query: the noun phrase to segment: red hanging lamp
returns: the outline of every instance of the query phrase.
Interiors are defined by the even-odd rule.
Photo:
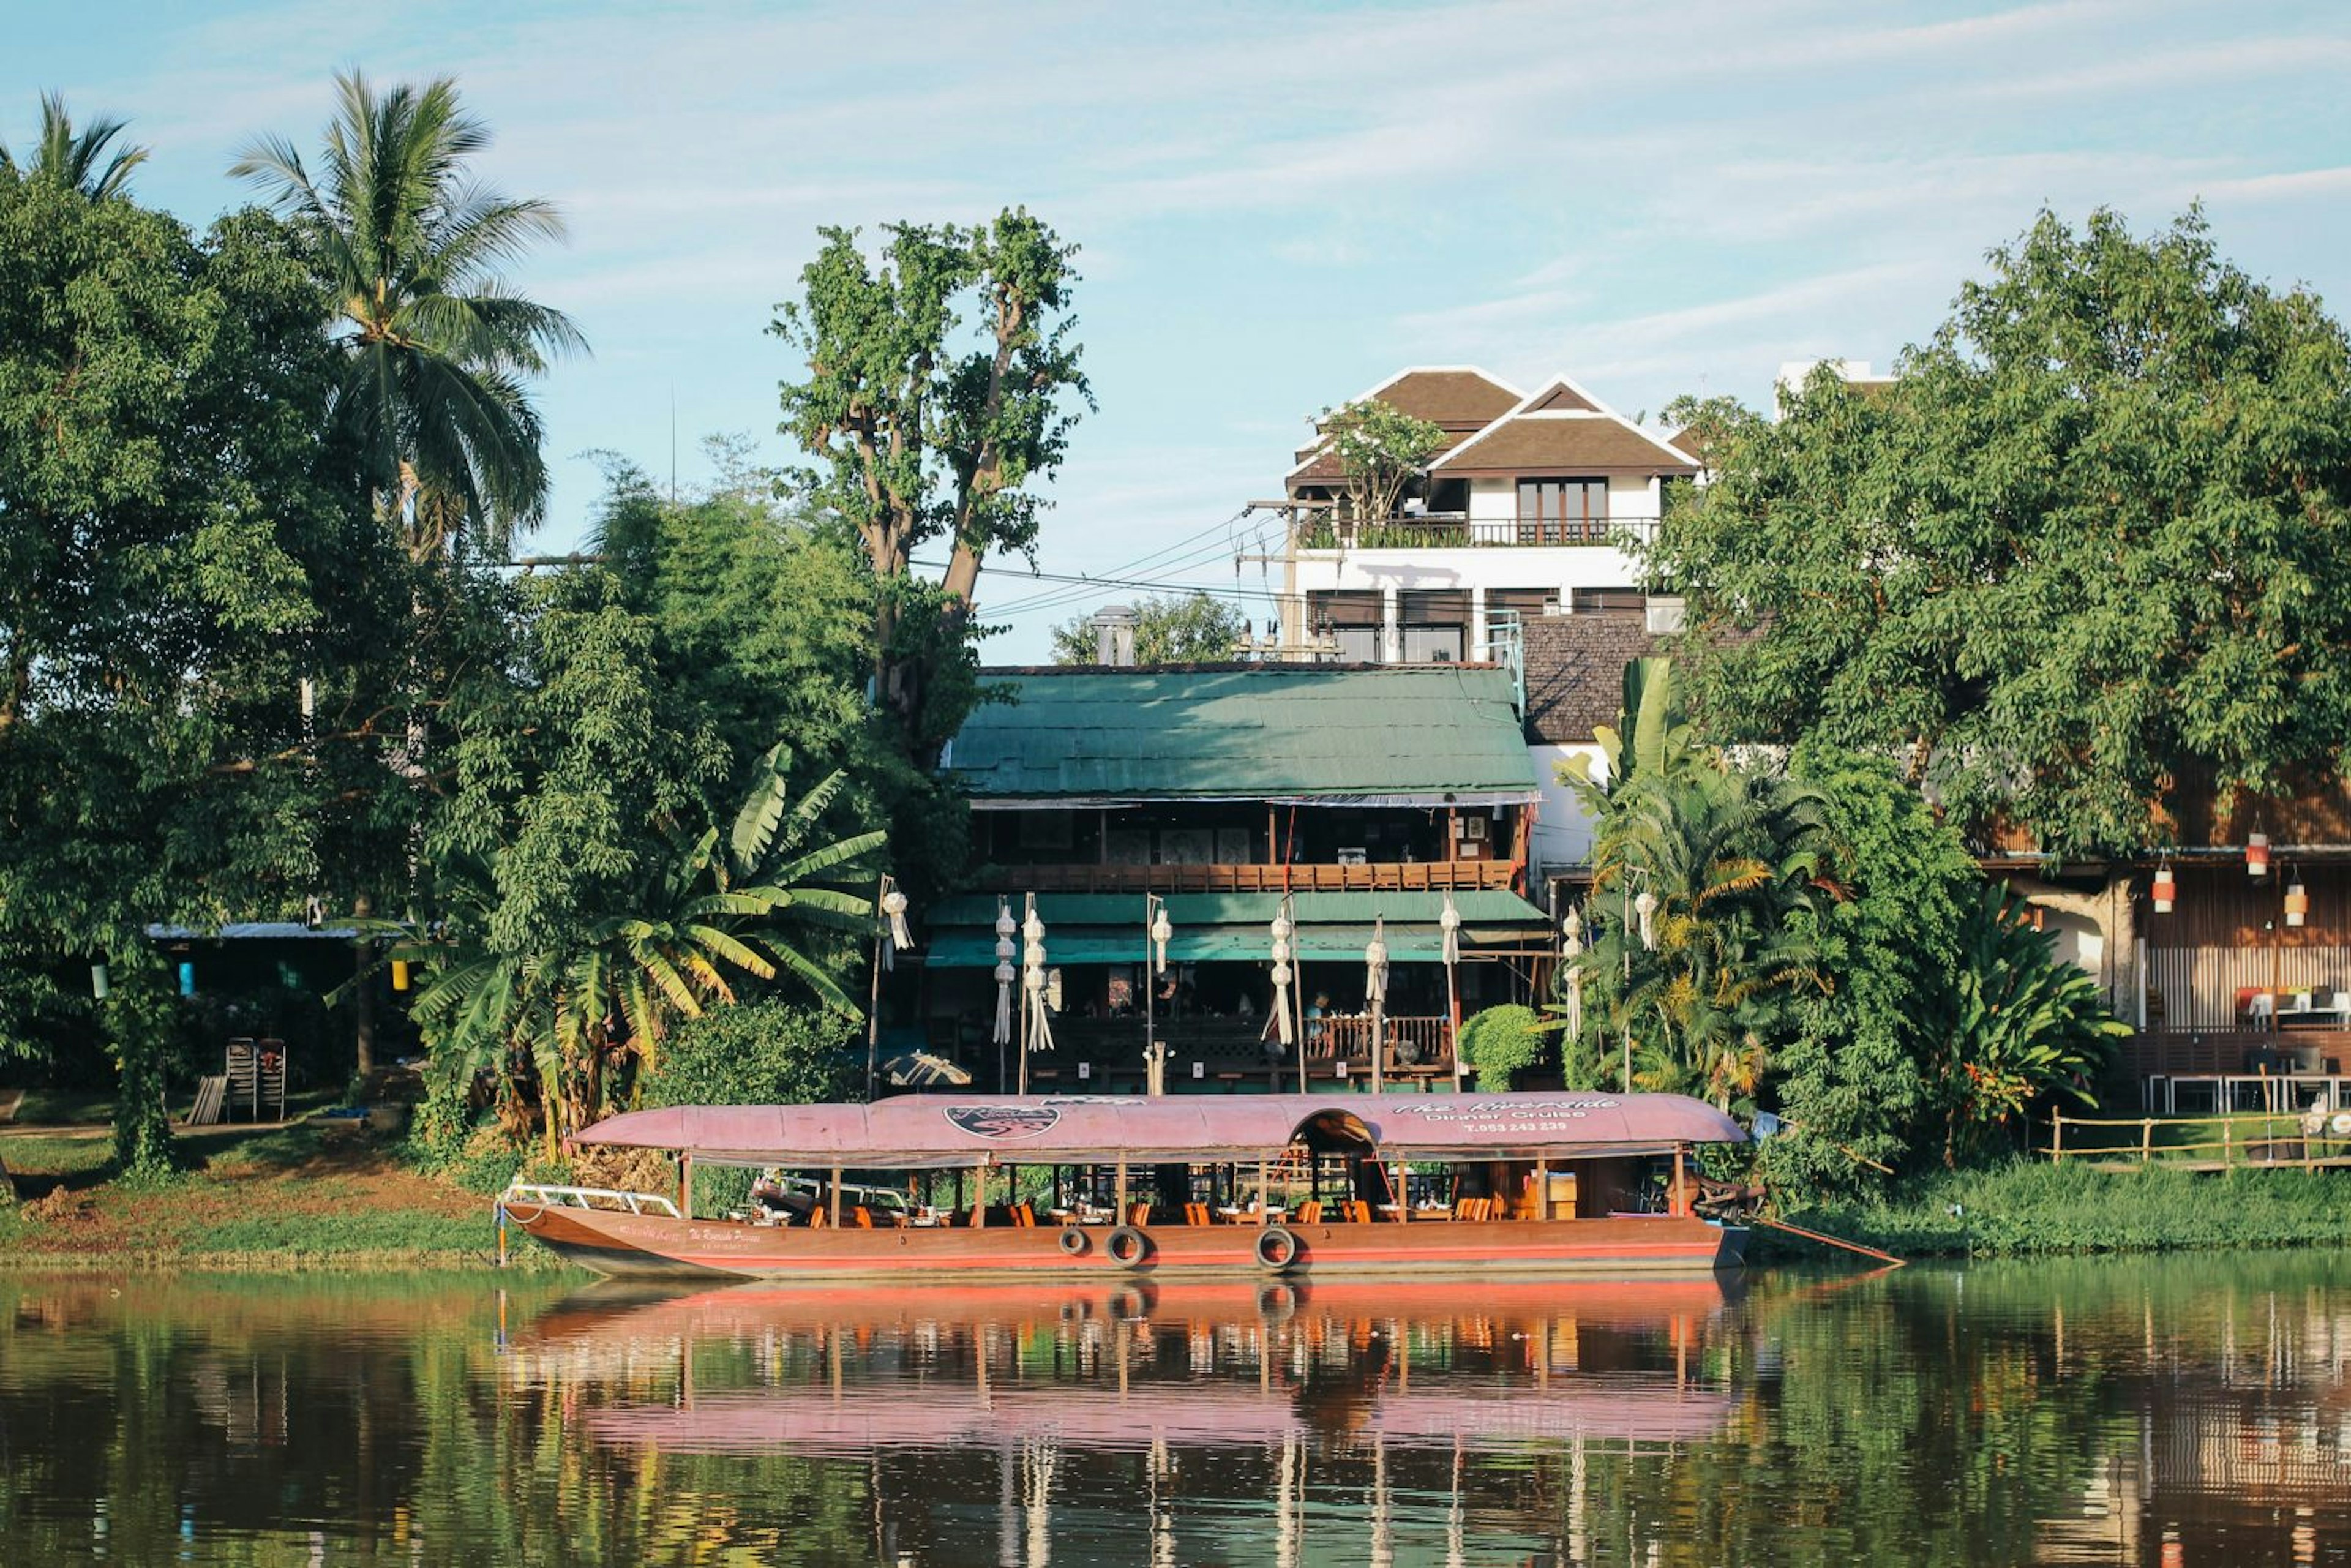
[[[2173,911],[2178,896],[2178,889],[2174,873],[2167,861],[2159,864],[2152,881],[2151,893],[2154,911],[2159,914],[2168,914]]]
[[[2265,833],[2257,831],[2249,834],[2245,850],[2246,867],[2249,877],[2258,879],[2267,876],[2270,864],[2270,844]]]

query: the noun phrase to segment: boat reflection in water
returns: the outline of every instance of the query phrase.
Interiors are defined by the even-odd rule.
[[[1707,1278],[1483,1286],[1473,1281],[967,1287],[820,1291],[753,1283],[660,1297],[622,1281],[597,1286],[559,1303],[516,1340],[529,1378],[575,1378],[602,1396],[576,1427],[601,1449],[662,1456],[780,1454],[872,1462],[884,1519],[905,1525],[904,1548],[941,1545],[946,1500],[997,1494],[1004,1530],[1066,1549],[1072,1533],[1117,1551],[1118,1477],[1124,1479],[1128,1529],[1148,1520],[1153,1559],[1173,1562],[1178,1518],[1204,1508],[1249,1515],[1294,1550],[1315,1491],[1343,1490],[1354,1524],[1322,1519],[1316,1528],[1359,1529],[1372,1558],[1393,1550],[1399,1511],[1461,1544],[1471,1516],[1468,1490],[1498,1487],[1464,1457],[1535,1444],[1562,1455],[1593,1444],[1622,1455],[1717,1436],[1735,1408],[1726,1306],[1737,1284]],[[1564,1523],[1583,1511],[1585,1498],[1567,1497]],[[967,1471],[995,1466],[999,1486]]]

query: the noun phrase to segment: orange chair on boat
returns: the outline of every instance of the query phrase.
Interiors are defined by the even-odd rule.
[[[1187,1226],[1207,1227],[1213,1224],[1208,1204],[1194,1201],[1184,1204],[1185,1221]]]
[[[812,1203],[809,1211],[808,1225],[809,1228],[819,1228],[826,1227],[829,1222],[826,1207],[821,1203]]]
[[[852,1223],[854,1228],[863,1229],[871,1229],[874,1228],[872,1214],[868,1207],[862,1205],[852,1207]]]
[[[1315,1225],[1322,1222],[1323,1205],[1320,1199],[1308,1199],[1300,1204],[1295,1218],[1296,1223],[1302,1225]]]
[[[1019,1228],[1035,1228],[1035,1218],[1032,1205],[1024,1200],[1012,1209],[1012,1217],[1015,1226]]]
[[[1141,1228],[1148,1225],[1152,1206],[1149,1201],[1139,1201],[1132,1203],[1129,1207],[1127,1224],[1133,1227]]]

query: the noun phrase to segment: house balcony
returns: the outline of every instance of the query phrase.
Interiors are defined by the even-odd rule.
[[[1646,544],[1655,536],[1660,519],[1655,516],[1614,516],[1593,518],[1483,517],[1462,513],[1410,514],[1374,521],[1317,517],[1299,525],[1297,542],[1301,551],[1424,550],[1445,549],[1619,548],[1629,543]]]
[[[1503,858],[1362,864],[1206,863],[989,865],[978,871],[974,885],[984,892],[1111,894],[1511,891],[1519,870]]]

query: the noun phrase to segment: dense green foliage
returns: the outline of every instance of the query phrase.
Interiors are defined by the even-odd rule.
[[[1791,767],[1820,797],[1823,826],[1836,847],[1833,875],[1844,896],[1814,904],[1810,926],[1829,986],[1797,998],[1792,1036],[1776,1051],[1778,1107],[1795,1131],[1765,1145],[1773,1179],[1805,1189],[1846,1186],[1871,1175],[1863,1159],[1898,1168],[1918,1150],[1937,1145],[1940,1104],[1937,1072],[1964,916],[1981,878],[1956,831],[1939,821],[1918,793],[1903,786],[1887,760],[1818,745],[1799,748]]]
[[[368,651],[385,640],[403,575],[357,499],[333,486],[334,449],[326,414],[334,361],[316,326],[325,308],[289,234],[257,214],[229,216],[200,243],[168,217],[42,177],[0,172],[0,1034],[19,1045],[51,1032],[42,1019],[89,998],[55,985],[53,969],[111,953],[134,995],[145,924],[283,913],[348,870],[335,831],[355,814],[345,795],[358,759],[334,752],[302,710],[305,681],[323,716],[366,699]],[[159,1150],[160,1105],[147,1089],[164,1018],[104,1026],[141,1092],[120,1097],[125,1148],[147,1159]]]
[[[1139,665],[1224,661],[1235,657],[1249,629],[1248,619],[1238,607],[1199,591],[1186,594],[1144,597],[1133,605],[1134,661]],[[1090,665],[1098,662],[1099,651],[1092,618],[1081,615],[1052,630],[1054,662],[1063,665]]]
[[[1652,571],[1686,594],[1699,706],[1727,741],[1821,739],[1896,753],[1971,831],[2012,823],[2057,853],[2168,841],[2186,792],[2283,791],[2306,769],[2328,770],[2351,742],[2351,340],[2306,292],[2274,293],[2217,257],[2199,214],[2144,238],[2102,211],[2077,232],[2047,214],[1960,292],[1954,313],[1927,343],[1906,351],[1892,387],[1863,394],[1823,369],[1785,401],[1776,423],[1715,404],[1695,411],[1708,434],[1714,483],[1682,494],[1650,558]]]
[[[1460,1059],[1478,1071],[1477,1085],[1479,1092],[1503,1092],[1512,1089],[1517,1076],[1553,1057],[1552,1039],[1560,1026],[1559,1020],[1543,1020],[1533,1009],[1514,1003],[1484,1009],[1463,1023],[1459,1043]]]
[[[853,1022],[833,1013],[772,998],[707,1012],[678,1027],[643,1083],[645,1105],[804,1103],[852,1098],[862,1077],[862,1033]]]

